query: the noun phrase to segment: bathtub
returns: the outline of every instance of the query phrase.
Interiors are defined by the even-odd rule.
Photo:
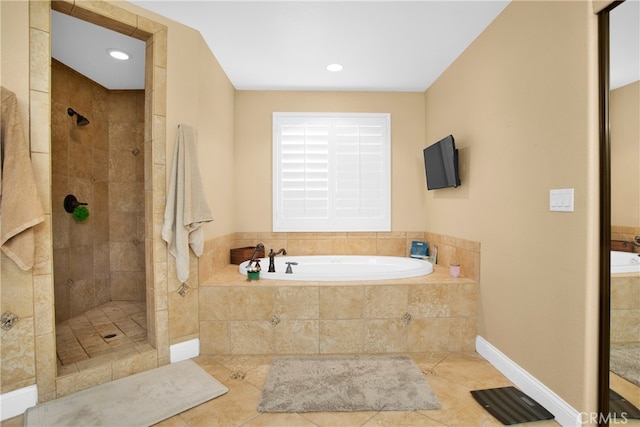
[[[611,251],[611,274],[622,273],[640,273],[640,256],[636,253],[617,251]]]
[[[275,273],[268,273],[269,257],[260,259],[261,272],[260,279],[292,280],[305,281],[340,281],[381,280],[417,277],[427,275],[433,272],[433,266],[430,262],[420,259],[384,256],[336,255],[328,256],[276,256],[275,261]],[[239,272],[246,275],[246,267],[250,261],[245,261],[239,265]],[[293,273],[289,274],[285,273],[288,261],[298,265],[291,265]]]

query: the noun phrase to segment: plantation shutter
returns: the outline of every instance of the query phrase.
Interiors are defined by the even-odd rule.
[[[273,188],[273,231],[390,231],[390,114],[330,114],[274,113]]]

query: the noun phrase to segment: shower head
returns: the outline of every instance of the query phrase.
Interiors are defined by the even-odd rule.
[[[77,125],[80,126],[85,126],[89,124],[89,120],[85,117],[78,114],[77,117]]]
[[[89,120],[85,117],[76,112],[71,108],[69,107],[67,110],[68,115],[71,116],[76,115],[77,119],[76,124],[79,126],[85,126],[89,124]]]

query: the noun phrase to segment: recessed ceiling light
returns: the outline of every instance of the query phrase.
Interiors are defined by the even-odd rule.
[[[343,68],[344,67],[340,64],[334,63],[336,64],[331,64],[326,67],[326,69],[332,72],[337,72],[342,70]]]
[[[114,58],[120,60],[126,60],[130,59],[131,55],[123,50],[110,48],[106,50],[109,55]]]

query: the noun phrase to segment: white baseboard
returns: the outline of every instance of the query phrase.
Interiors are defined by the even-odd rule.
[[[550,389],[510,359],[487,341],[478,335],[476,338],[476,351],[488,361],[523,392],[531,397],[555,416],[555,420],[563,426],[577,426],[581,425],[580,418],[580,413],[572,407]]]
[[[26,387],[9,392],[0,394],[0,420],[4,421],[4,420],[23,414],[27,409],[36,405],[38,400],[38,396],[37,385],[32,385],[27,387]]]
[[[184,360],[190,359],[196,357],[200,354],[200,342],[198,337],[194,339],[176,344],[170,346],[170,362],[175,363]]]

